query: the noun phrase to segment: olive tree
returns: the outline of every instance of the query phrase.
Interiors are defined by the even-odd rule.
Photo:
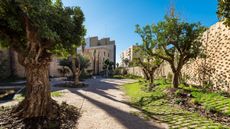
[[[80,78],[79,80],[81,72],[81,67],[85,67],[81,65],[81,61],[83,61],[80,59],[84,58],[82,56],[78,54],[77,49],[77,47],[84,46],[85,42],[84,36],[86,32],[84,28],[84,26],[83,28],[79,30],[83,31],[81,33],[83,34],[81,40],[80,44],[77,46],[73,47],[73,48],[70,52],[71,54],[69,58],[71,61],[71,65],[72,63],[71,68],[72,66],[71,70],[73,74],[74,84],[74,85],[78,85],[80,82]],[[82,49],[83,51],[85,50],[83,49]],[[82,26],[78,26],[81,27],[82,27]]]
[[[52,106],[55,102],[51,99],[49,77],[49,72],[48,68],[51,60],[51,55],[60,55],[69,54],[81,41],[83,33],[82,32],[84,17],[83,13],[79,7],[64,7],[60,0],[55,1],[51,0],[0,0],[0,43],[4,46],[8,46],[17,52],[18,60],[21,65],[25,67],[25,74],[27,82],[26,87],[26,93],[25,98],[18,106],[15,111],[19,116],[24,118],[41,117],[47,117],[52,110]]]
[[[149,82],[149,84],[148,89],[151,90],[154,86],[154,74],[158,67],[159,68],[160,66],[163,62],[163,60],[157,57],[152,56],[146,51],[145,50],[146,46],[147,48],[146,44],[141,44],[143,45],[137,45],[139,46],[135,47],[134,52],[139,54],[139,56],[134,57],[133,62],[135,62],[136,65],[141,67],[144,73],[146,78]]]
[[[139,26],[137,26],[136,32],[141,36],[143,44],[146,46],[145,51],[149,53],[149,55],[161,58],[169,63],[174,76],[172,81],[174,87],[177,88],[179,84],[179,76],[183,67],[190,59],[195,58],[202,52],[202,46],[201,48],[202,43],[200,39],[201,35],[201,33],[206,29],[199,23],[189,23],[182,21],[178,18],[173,15],[169,16],[165,16],[164,20],[155,25],[154,24],[151,26],[147,25],[147,26],[142,28]]]
[[[224,20],[224,22],[226,25],[226,26],[230,27],[230,0],[218,0],[218,9],[217,14],[220,20]]]
[[[81,55],[79,55],[75,56],[79,59],[74,60],[75,62],[74,64],[72,63],[73,61],[71,57],[68,58],[70,59],[62,59],[59,63],[59,65],[63,67],[67,67],[71,70],[72,74],[72,77],[76,83],[75,79],[76,81],[76,78],[79,82],[80,79],[79,78],[82,72],[84,72],[84,70],[90,66],[90,60],[87,58]],[[79,69],[78,73],[77,74],[77,78],[76,75],[76,70],[75,72],[73,68],[75,68]],[[73,66],[74,65],[76,66]]]
[[[110,74],[111,74],[112,69],[113,71],[113,66],[116,64],[108,59],[106,59],[103,63],[103,69],[105,73],[105,76],[108,77],[109,75]]]

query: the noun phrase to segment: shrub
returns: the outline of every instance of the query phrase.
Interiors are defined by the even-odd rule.
[[[177,98],[176,100],[175,98],[175,103],[180,105],[183,104],[184,100],[179,98]]]
[[[122,72],[122,68],[118,67],[120,68],[116,68],[114,71],[115,76],[116,75],[120,75]]]
[[[125,68],[123,68],[122,73],[123,75],[127,75],[128,74],[128,70]]]
[[[191,99],[190,102],[191,103],[196,105],[200,105],[198,101],[195,99]]]

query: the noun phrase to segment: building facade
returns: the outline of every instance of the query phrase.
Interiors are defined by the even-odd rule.
[[[120,66],[125,67],[126,66],[123,61],[124,59],[128,59],[130,63],[132,60],[133,62],[133,59],[138,57],[139,55],[139,53],[135,51],[135,47],[136,48],[138,47],[135,45],[130,46],[128,49],[127,49],[122,52],[120,56],[121,60],[121,62]]]
[[[82,51],[82,47],[81,46],[78,50],[78,53],[83,54],[81,55],[85,56],[90,59],[90,67],[86,70],[89,70],[93,72],[93,74],[100,74],[103,70],[104,61],[108,59],[112,62],[116,63],[116,48],[115,41],[111,41],[110,38],[106,38],[98,39],[98,37],[90,37],[86,39],[86,44],[84,48],[84,51]],[[114,67],[115,69],[115,64]]]

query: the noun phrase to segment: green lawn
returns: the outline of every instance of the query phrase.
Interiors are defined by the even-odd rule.
[[[142,79],[142,77],[134,75],[128,74],[126,75],[113,75],[112,78],[119,79]]]
[[[51,91],[51,96],[54,97],[59,97],[63,96],[63,93],[59,91],[53,91],[52,93]]]
[[[215,129],[221,129],[228,128],[205,117],[201,116],[197,113],[190,112],[186,110],[179,107],[178,105],[170,103],[170,100],[165,96],[167,96],[166,92],[164,92],[167,88],[171,88],[169,84],[165,84],[162,80],[157,82],[159,85],[155,87],[153,92],[146,92],[144,91],[145,87],[144,88],[144,83],[138,83],[128,84],[124,85],[124,89],[127,94],[130,98],[131,103],[132,103],[140,108],[146,113],[151,116],[156,118],[161,121],[168,124],[170,128],[174,128],[177,129],[186,127],[187,128],[194,128]]]
[[[225,115],[230,116],[230,98],[224,96],[219,93],[215,93],[206,91],[196,88],[192,87],[193,86],[187,87],[181,85],[180,87],[183,89],[187,90],[192,96],[193,99],[192,100],[193,103],[197,103],[202,105],[204,109],[209,110],[216,111],[214,112],[219,112]]]

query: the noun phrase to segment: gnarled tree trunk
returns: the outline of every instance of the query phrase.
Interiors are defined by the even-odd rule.
[[[172,81],[173,85],[174,88],[178,88],[179,84],[179,78],[180,72],[177,71],[173,73],[173,77]]]
[[[52,105],[51,100],[50,90],[49,75],[48,69],[49,63],[43,64],[34,64],[30,63],[25,65],[25,70],[27,82],[26,87],[26,93],[25,98],[19,105],[15,111],[19,113],[19,115],[25,118],[38,117],[44,117],[48,115],[50,113]]]
[[[79,80],[81,72],[80,67],[80,60],[77,56],[76,58],[72,56],[71,61],[72,59],[72,71],[73,73],[74,85],[79,85],[80,81],[80,78]]]
[[[26,53],[22,54],[23,53],[18,53],[18,59],[19,63],[25,67],[25,73],[27,82],[26,87],[26,91],[25,98],[18,106],[14,111],[21,117],[26,118],[44,117],[48,117],[50,115],[53,105],[50,93],[49,72],[49,68],[48,70],[51,55],[47,52],[46,47],[45,45],[41,43],[41,42],[37,36],[37,32],[36,28],[33,27],[29,21],[29,18],[25,16],[25,22],[27,41],[27,46]]]
[[[150,79],[149,81],[150,81],[149,87],[149,91],[151,91],[153,89],[154,85],[154,71],[149,71],[149,75]]]
[[[73,73],[75,74],[74,79],[74,84],[77,85],[80,83],[80,78],[79,80],[80,76],[80,69],[78,68],[75,69],[77,70]]]
[[[147,80],[151,79],[150,78],[147,71],[144,69],[142,69],[144,74],[145,79]]]

